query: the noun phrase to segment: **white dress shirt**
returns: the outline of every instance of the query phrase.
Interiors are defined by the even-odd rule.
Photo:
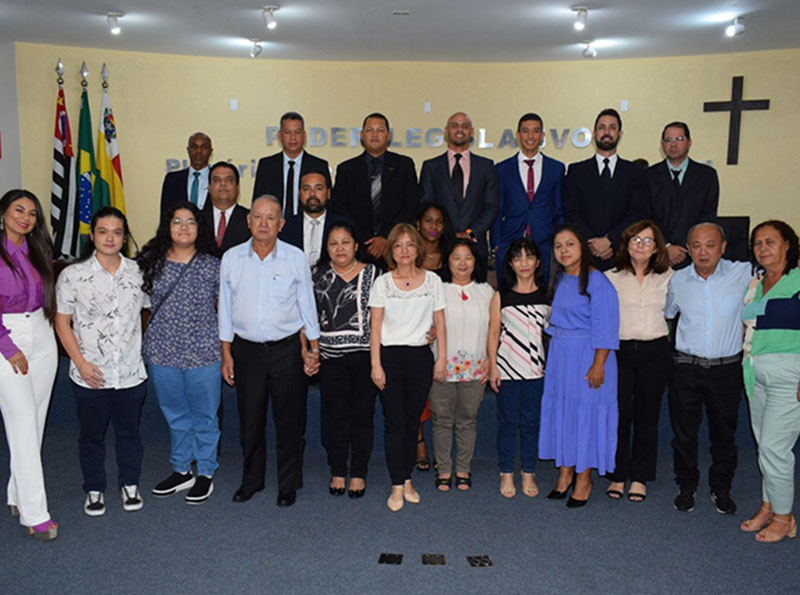
[[[528,189],[528,172],[529,168],[527,163],[524,162],[527,160],[534,159],[533,167],[534,179],[534,194],[540,183],[542,175],[542,168],[543,156],[539,151],[534,157],[530,158],[526,157],[522,152],[518,152],[518,167],[523,187],[527,193]]]
[[[294,158],[290,158],[286,153],[282,153],[283,159],[283,196],[280,197],[283,205],[286,205],[286,200],[287,182],[289,170],[289,160],[294,161],[293,192],[292,196],[293,196],[294,213],[300,212],[298,195],[299,191],[300,176],[300,172],[304,155],[304,151],[301,151],[299,155]]]
[[[607,158],[610,160],[608,165],[610,170],[611,177],[613,177],[615,170],[616,164],[619,156],[615,153]],[[605,157],[601,155],[596,153],[595,156],[598,168],[598,171],[601,176],[604,169],[605,165],[604,161]]]
[[[303,240],[304,252],[308,259],[309,265],[312,267],[317,264],[321,254],[322,246],[322,237],[327,213],[323,212],[320,216],[315,219],[307,213],[303,213]]]

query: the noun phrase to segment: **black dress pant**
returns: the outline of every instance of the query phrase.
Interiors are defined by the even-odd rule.
[[[257,489],[264,487],[266,462],[266,418],[268,399],[272,399],[273,420],[276,432],[276,451],[279,494],[287,494],[302,487],[302,469],[305,438],[307,383],[304,375],[299,335],[295,334],[280,341],[269,343],[254,343],[236,336],[231,346],[240,423],[240,440],[244,457],[242,487]]]
[[[709,484],[712,490],[718,492],[729,492],[737,464],[737,448],[735,442],[739,408],[743,387],[741,364],[737,362],[707,367],[698,364],[673,362],[669,394],[669,407],[674,436],[672,441],[676,482],[683,490],[694,491],[697,487],[699,479],[698,460],[698,432],[702,417],[703,405],[707,412],[712,461],[709,471]]]
[[[348,457],[350,457],[349,476],[360,478],[366,478],[374,440],[374,414],[377,389],[371,379],[370,355],[368,351],[358,351],[334,358],[326,359],[321,362],[319,377],[319,385],[325,407],[327,431],[327,450],[332,476],[348,477]]]
[[[384,438],[386,459],[392,485],[401,485],[410,478],[415,463],[417,435],[420,416],[424,408],[433,380],[433,353],[428,345],[415,347],[401,346],[381,347],[381,362],[386,376],[386,385],[380,396],[385,420]]]
[[[667,336],[649,341],[622,340],[617,354],[618,372],[618,409],[619,415],[617,448],[614,472],[607,475],[611,481],[622,482],[630,480],[644,483],[656,479],[658,440],[658,424],[662,398],[668,378],[672,356],[672,350]]]

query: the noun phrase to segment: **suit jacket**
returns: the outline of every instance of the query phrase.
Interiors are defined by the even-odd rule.
[[[163,216],[170,204],[174,202],[185,201],[189,201],[189,197],[187,188],[190,167],[181,170],[167,173],[162,184],[161,201],[161,215]],[[207,196],[204,206],[209,202]]]
[[[304,214],[302,212],[286,219],[284,226],[279,235],[279,239],[304,251],[304,241],[303,224]],[[330,228],[335,223],[348,223],[354,226],[354,222],[349,218],[337,215],[329,210],[327,210],[323,230],[323,250],[325,239]]]
[[[542,160],[542,169],[541,178],[532,203],[528,198],[526,188],[519,175],[518,153],[496,165],[499,193],[498,214],[491,230],[491,247],[497,248],[498,272],[500,272],[503,255],[512,241],[525,235],[527,227],[530,226],[531,236],[542,253],[545,278],[549,267],[550,244],[556,227],[563,223],[562,196],[565,171],[565,164],[541,154]]]
[[[563,199],[564,219],[580,227],[587,239],[606,236],[611,240],[613,250],[616,251],[622,233],[627,226],[635,222],[649,217],[649,203],[644,169],[630,161],[618,158],[613,177],[607,191],[603,191],[600,175],[594,154],[591,158],[570,165],[565,180]],[[613,258],[604,261],[594,258],[594,266],[600,270],[606,270],[613,266]]]
[[[223,253],[229,249],[250,239],[251,235],[246,219],[250,210],[237,204],[234,209],[229,219],[226,223],[226,229],[220,249]],[[209,198],[206,202],[201,212],[202,224],[207,226],[211,231],[213,236],[216,237],[216,229],[214,228],[213,205]]]
[[[690,159],[678,194],[676,194],[669,166],[666,160],[651,166],[645,173],[650,196],[650,205],[651,217],[661,230],[667,242],[682,246],[686,244],[688,230],[697,223],[716,220],[719,197],[719,184],[716,169]]]
[[[492,160],[482,157],[470,152],[470,176],[462,204],[458,206],[453,195],[447,153],[425,161],[420,176],[422,202],[433,202],[443,207],[451,219],[456,232],[463,232],[470,229],[479,240],[477,246],[480,253],[486,257],[488,253],[485,236],[496,219],[498,204],[498,188],[497,177]]]
[[[413,223],[419,203],[419,188],[413,160],[406,156],[388,151],[384,154],[381,181],[381,206],[378,224],[379,235],[386,237],[393,226],[400,222]],[[336,178],[332,193],[331,204],[332,212],[355,221],[359,244],[363,243],[375,235],[375,217],[371,197],[371,187],[368,171],[366,152],[341,163],[337,168]]]
[[[257,166],[252,199],[268,194],[272,195],[279,199],[283,207],[284,187],[283,162],[283,151],[260,159]],[[295,172],[299,176],[296,181],[309,171],[315,171],[323,173],[330,188],[331,183],[330,172],[328,162],[304,151],[302,158],[302,162],[299,174]]]

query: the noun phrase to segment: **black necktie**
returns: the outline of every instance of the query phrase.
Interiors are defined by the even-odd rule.
[[[294,170],[295,160],[288,160],[289,168],[287,177],[285,197],[285,219],[295,214],[294,205]]]
[[[601,183],[604,191],[607,191],[610,185],[611,181],[611,173],[609,165],[609,158],[603,158],[604,167],[601,174]]]
[[[673,170],[675,169],[671,170],[671,171],[673,175],[673,179],[672,181],[677,195],[679,194],[680,190],[681,183],[680,182],[680,170]]]
[[[463,200],[463,186],[464,182],[463,171],[460,165],[461,154],[457,153],[455,155],[454,153],[455,163],[452,170],[451,179],[453,194],[455,199],[456,205],[460,206]]]

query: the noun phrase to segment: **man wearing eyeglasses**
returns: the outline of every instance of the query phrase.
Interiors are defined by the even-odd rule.
[[[209,179],[209,199],[205,204],[201,212],[203,224],[209,227],[223,253],[232,247],[248,240],[250,236],[246,218],[249,210],[237,204],[239,193],[239,172],[235,166],[227,162],[219,161],[210,168]]]
[[[716,170],[707,165],[696,162],[688,157],[692,142],[688,125],[677,120],[666,125],[662,131],[661,146],[666,158],[648,169],[646,177],[650,196],[651,217],[663,232],[667,243],[671,266],[677,270],[691,264],[684,242],[690,228],[698,223],[716,221],[719,196],[719,184]]]

